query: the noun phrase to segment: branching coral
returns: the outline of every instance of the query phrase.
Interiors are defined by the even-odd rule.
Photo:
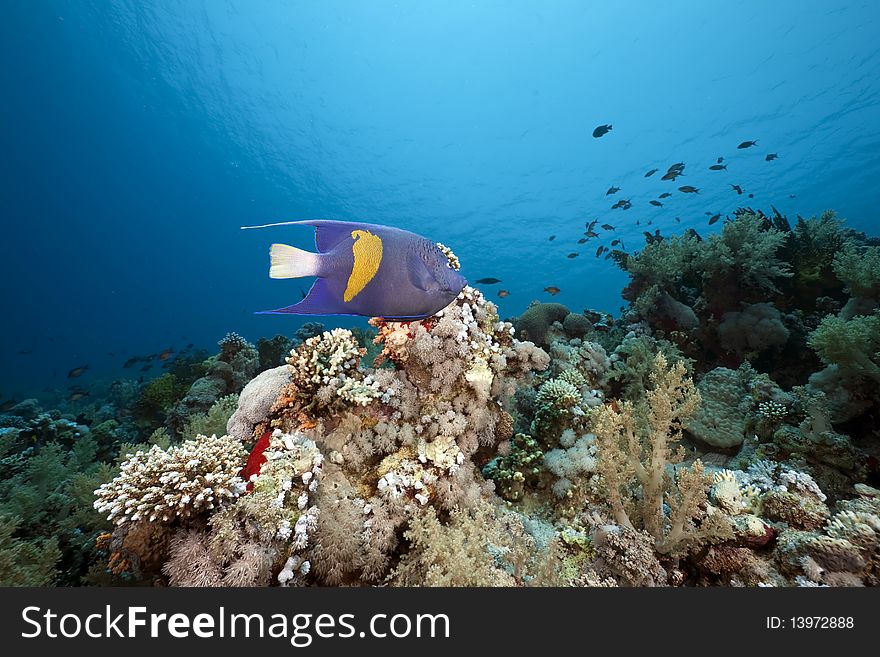
[[[778,252],[788,238],[787,234],[771,227],[764,227],[754,214],[744,214],[735,220],[726,223],[720,235],[710,236],[708,250],[703,254],[706,276],[710,278],[717,275],[732,276],[741,285],[759,290],[778,292],[777,283],[779,279],[791,278],[792,274],[790,266],[778,257]]]
[[[698,529],[695,523],[707,498],[708,479],[699,460],[689,468],[678,468],[674,480],[667,471],[667,465],[682,461],[683,450],[673,451],[672,446],[680,440],[682,422],[693,416],[700,404],[700,396],[681,362],[668,367],[664,356],[658,353],[651,379],[652,389],[648,391],[643,407],[637,410],[630,401],[603,405],[595,414],[593,420],[598,450],[598,469],[604,479],[610,507],[617,524],[634,530],[633,515],[654,539],[656,549],[662,553],[679,553],[692,542],[703,539],[709,530],[708,523]],[[640,488],[640,497],[634,506],[627,504],[634,486]],[[670,508],[668,518],[664,510],[664,504]]]
[[[94,506],[99,512],[108,514],[108,519],[119,525],[143,520],[169,522],[177,518],[188,518],[235,499],[244,491],[244,483],[238,475],[246,453],[241,444],[225,436],[200,436],[165,451],[155,445],[148,452],[138,451],[124,462],[117,477],[95,491],[96,500]]]
[[[814,349],[825,364],[830,365],[835,364],[858,376],[865,376],[880,381],[880,311],[868,316],[857,316],[847,321],[832,315],[826,316],[818,327],[809,337],[808,343]]]
[[[206,531],[191,525],[178,530],[171,542],[169,559],[163,568],[173,586],[244,586],[267,585],[274,576],[276,582],[285,585],[300,581],[310,573],[311,565],[306,556],[317,527],[318,509],[312,502],[322,474],[324,459],[313,442],[301,434],[285,434],[277,429],[271,436],[260,472],[251,477],[252,491],[224,507],[210,517]]]
[[[835,274],[845,285],[850,294],[855,297],[875,298],[880,296],[880,247],[874,246],[859,247],[850,242],[843,250],[835,254],[832,266]]]
[[[435,511],[430,507],[416,516],[405,534],[410,547],[393,573],[393,583],[403,586],[512,586],[527,580],[534,546],[525,536],[522,525],[509,516],[503,522],[485,502],[470,510],[458,508],[452,509],[448,523],[441,523]]]
[[[644,281],[644,288],[654,284],[661,290],[672,291],[683,278],[693,272],[699,261],[702,249],[701,244],[693,234],[686,234],[648,243],[642,251],[632,255],[625,260],[624,267],[633,277]]]
[[[293,399],[293,408],[300,414],[315,414],[319,411],[351,404],[364,406],[379,398],[387,401],[392,392],[382,388],[372,375],[364,374],[359,368],[360,358],[365,352],[349,330],[338,328],[310,338],[292,351],[287,361],[290,368],[291,382],[288,393],[282,395]]]
[[[540,474],[544,455],[537,440],[527,434],[517,433],[506,449],[506,453],[495,458],[486,465],[483,470],[483,475],[495,482],[498,493],[507,500],[518,500],[522,498],[525,486],[535,482]]]

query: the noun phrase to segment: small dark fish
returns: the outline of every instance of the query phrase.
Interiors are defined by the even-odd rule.
[[[509,296],[510,292],[506,290],[503,289],[498,291],[497,296],[501,298],[505,298]]]
[[[687,193],[699,193],[699,189],[692,186],[686,185],[678,188],[680,192]]]
[[[561,291],[559,287],[553,286],[547,286],[549,287],[545,287],[543,291],[553,296],[557,295]]]
[[[749,193],[748,196],[748,198],[754,198],[754,194],[753,193]]]
[[[612,210],[620,208],[625,204],[625,200],[621,200],[612,205],[611,208]]]
[[[80,400],[91,395],[86,391],[77,390],[72,392],[68,397],[68,401],[75,402]]]
[[[619,187],[612,186],[607,190],[606,195],[611,195],[616,193],[620,191]]]
[[[653,224],[653,220],[649,220],[647,223],[648,226],[649,224],[649,226]]]
[[[609,231],[613,231],[615,230],[614,226],[611,225],[606,223],[607,224],[602,224],[601,227],[604,230]]]
[[[577,241],[578,244],[583,244],[587,242],[588,241],[587,238],[582,238]]]
[[[590,229],[584,233],[587,238],[595,238],[599,236],[599,234],[594,231],[595,230]]]
[[[678,176],[683,175],[677,171],[669,171],[661,177],[661,181],[674,181]]]
[[[725,170],[727,169],[727,165],[716,164],[710,166],[709,169],[715,171]]]
[[[551,241],[555,240],[556,236],[554,235],[550,235],[552,236],[549,236],[548,240]]]
[[[719,156],[716,161],[719,164],[721,164],[724,160],[723,156]]]
[[[67,377],[70,378],[76,378],[82,375],[89,367],[88,365],[84,365],[73,369],[69,371]]]
[[[680,219],[679,217],[675,217],[675,221],[680,223]]]
[[[588,231],[592,231],[595,227],[598,222],[598,219],[594,220],[593,220],[586,224],[585,225]]]
[[[737,192],[738,195],[742,195],[744,190],[740,187],[742,186],[732,184],[731,186],[733,190]]]
[[[664,192],[657,198],[664,199],[672,196],[671,193],[665,192]]]
[[[484,278],[478,279],[475,282],[479,284],[483,284],[488,285],[495,284],[503,282],[499,279],[491,277]]]
[[[756,145],[757,144],[757,140],[752,140],[754,141],[745,141],[741,143],[736,147],[739,149],[743,149],[751,147]]]
[[[603,247],[603,253],[609,253],[610,250],[609,247],[605,246],[607,247]]]
[[[790,194],[789,197],[790,198],[792,199],[796,197],[796,195],[794,194]]]
[[[715,213],[717,214],[712,215],[709,220],[708,223],[710,226],[717,222],[720,219],[721,215],[720,213]]]
[[[703,241],[701,237],[693,228],[690,228],[685,231],[684,236],[686,236],[691,237],[695,239],[699,242]]]
[[[576,252],[572,252],[567,255],[567,258],[572,259],[576,258],[578,255],[578,253]]]
[[[614,239],[610,244],[612,247],[617,246],[621,243],[621,240],[619,239]]]
[[[774,161],[772,160],[778,159],[778,154],[776,153],[770,153],[766,155],[765,160],[766,161]]]
[[[603,248],[605,247],[599,246],[595,254],[597,258],[601,256],[603,252]]]
[[[612,130],[612,124],[607,124],[605,125],[601,125],[595,128],[591,135],[595,138],[598,138],[606,134]]]
[[[171,347],[162,352],[158,355],[158,359],[163,362],[166,361],[173,355],[174,351]]]
[[[655,168],[650,170],[644,174],[644,178],[645,176],[646,178],[651,176],[659,170]]]
[[[656,200],[653,200],[649,201],[650,204],[657,207],[662,207],[663,204],[660,202]]]

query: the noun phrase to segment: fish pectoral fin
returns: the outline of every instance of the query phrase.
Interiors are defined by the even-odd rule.
[[[275,243],[270,246],[270,268],[269,277],[275,279],[284,279],[305,277],[318,275],[320,255],[302,250],[288,245]]]

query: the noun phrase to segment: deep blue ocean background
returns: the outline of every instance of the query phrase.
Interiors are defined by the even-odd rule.
[[[88,363],[82,383],[121,376],[126,358],[191,344],[209,349],[229,330],[251,339],[294,331],[305,319],[252,314],[299,301],[302,282],[268,280],[268,244],[280,240],[311,249],[312,230],[300,227],[242,232],[238,226],[307,218],[362,220],[410,229],[453,247],[468,278],[498,277],[503,285],[482,288],[506,316],[518,314],[550,284],[563,290],[555,299],[573,308],[618,311],[626,278],[610,261],[594,258],[596,246],[620,237],[630,251],[644,246],[643,230],[712,232],[705,215],[746,206],[808,216],[832,207],[855,228],[876,234],[880,201],[880,3],[874,1],[466,2],[114,1],[5,1],[0,4],[0,167],[2,318],[0,322],[0,398],[49,395],[68,386],[67,370]],[[576,241],[592,218],[617,227],[579,249]],[[686,176],[673,184],[659,179],[670,163],[687,162]],[[660,209],[647,204],[663,191],[674,193]],[[591,131],[605,122],[614,125],[610,133],[596,140]],[[630,210],[609,209],[620,198],[632,199]],[[676,192],[681,183],[699,187],[700,195]],[[352,325],[356,320],[328,317],[327,325]],[[707,170],[722,155],[728,171]],[[738,151],[737,143],[755,138],[758,146]],[[730,186],[737,183],[755,197],[738,196]],[[604,195],[611,184],[623,188],[617,196]]]

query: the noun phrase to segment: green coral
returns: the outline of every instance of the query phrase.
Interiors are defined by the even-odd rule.
[[[544,455],[537,440],[527,434],[517,433],[510,441],[510,451],[505,455],[497,457],[491,461],[483,469],[484,476],[495,481],[496,489],[500,496],[513,502],[522,498],[525,486],[536,482],[540,474]]]
[[[613,362],[608,377],[608,382],[614,382],[622,388],[620,397],[634,401],[642,398],[649,387],[651,373],[654,371],[656,353],[661,352],[669,363],[683,362],[688,374],[692,374],[692,360],[684,356],[675,344],[666,340],[657,340],[649,336],[638,336],[632,335],[625,338],[614,352],[617,357]]]
[[[166,373],[161,376],[149,382],[142,391],[138,404],[145,412],[166,412],[187,393],[187,385],[181,381],[175,374]]]
[[[582,398],[578,388],[569,381],[561,379],[550,379],[540,386],[537,396],[537,402],[539,405],[549,407],[561,412],[564,412],[580,402]]]
[[[0,532],[0,561],[14,564],[13,569],[21,569],[21,576],[10,575],[5,566],[0,566],[0,583],[44,585],[52,582],[64,585],[80,584],[94,558],[96,537],[109,528],[109,523],[92,511],[93,489],[113,477],[112,467],[97,461],[99,446],[89,432],[84,432],[70,448],[53,441],[29,451],[4,471],[0,486],[0,517],[4,518]]]
[[[56,574],[55,567],[61,556],[56,537],[40,537],[28,540],[15,536],[22,519],[0,513],[0,586],[49,586],[54,582]]]
[[[691,232],[680,236],[675,236],[647,244],[641,252],[629,256],[621,266],[633,276],[641,278],[649,285],[654,285],[671,292],[685,277],[696,270],[703,248],[698,239]]]
[[[851,243],[834,256],[832,267],[836,275],[844,284],[852,296],[861,297],[875,297],[880,295],[880,247],[876,246],[859,247]]]
[[[205,414],[196,414],[187,418],[182,434],[185,438],[190,439],[200,435],[210,436],[215,435],[220,436],[226,433],[226,429],[229,419],[236,410],[238,405],[238,394],[223,396],[215,402]]]
[[[832,315],[826,316],[808,339],[808,343],[816,352],[822,361],[827,365],[835,364],[858,375],[880,380],[880,312],[875,314],[856,316],[848,321]]]
[[[789,265],[777,256],[789,235],[771,227],[763,227],[757,215],[746,213],[734,220],[725,224],[721,234],[710,236],[707,249],[701,253],[701,264],[709,278],[721,275],[726,278],[732,277],[738,284],[764,291],[778,292],[777,278],[790,278],[793,274]]]
[[[812,308],[817,298],[830,294],[839,298],[842,286],[832,269],[832,263],[836,256],[852,238],[853,230],[843,228],[842,223],[832,211],[826,211],[819,217],[812,217],[808,219],[799,218],[783,250],[786,259],[791,265],[794,276],[791,281],[791,296],[796,296],[800,303]]]

